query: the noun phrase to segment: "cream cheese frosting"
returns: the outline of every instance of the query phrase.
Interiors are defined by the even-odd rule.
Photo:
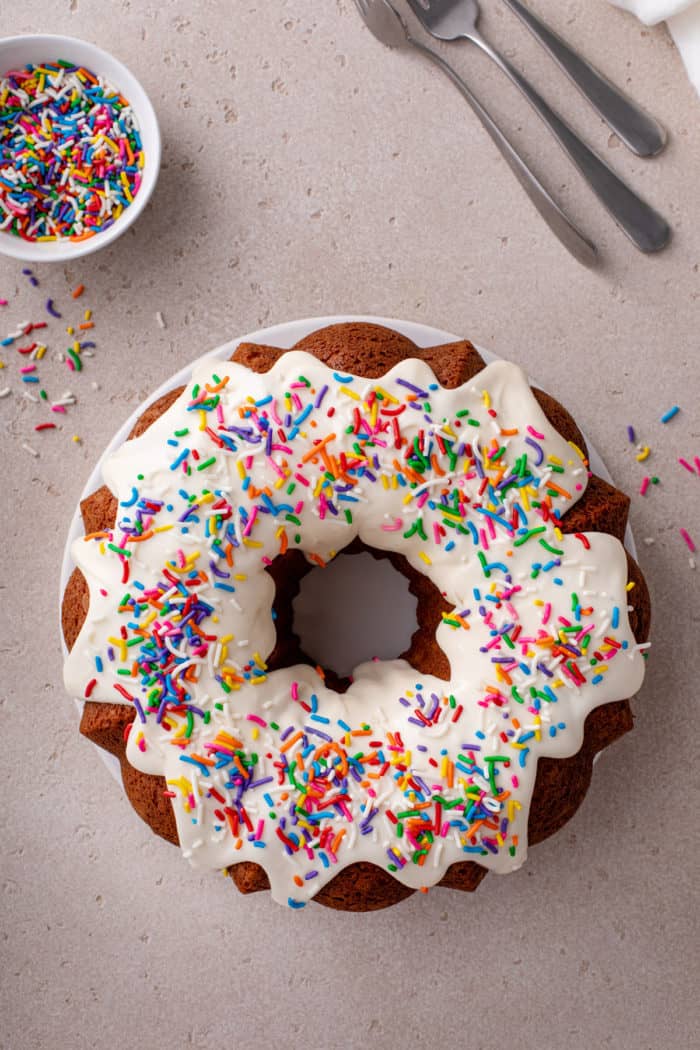
[[[490,365],[461,388],[444,389],[424,361],[403,361],[379,380],[338,374],[305,352],[289,351],[264,375],[232,362],[203,361],[178,401],[139,438],[123,445],[104,462],[104,480],[120,502],[113,532],[75,541],[71,554],[90,586],[88,615],[65,665],[65,685],[77,697],[135,706],[126,754],[136,769],[165,776],[183,853],[197,868],[223,868],[245,859],[263,865],[275,899],[300,908],[345,865],[370,860],[412,888],[435,885],[453,863],[469,859],[500,873],[520,868],[526,857],[528,815],[539,757],[571,756],[581,747],[585,718],[594,707],[633,695],[642,683],[644,662],[629,625],[626,555],[619,541],[603,533],[564,535],[558,521],[586,490],[587,470],[582,455],[549,424],[519,367],[501,361]],[[356,537],[374,549],[400,553],[435,584],[452,607],[435,635],[452,668],[449,681],[418,673],[403,659],[362,664],[346,694],[337,694],[307,665],[269,671],[265,663],[276,642],[270,562],[292,548],[324,566]]]

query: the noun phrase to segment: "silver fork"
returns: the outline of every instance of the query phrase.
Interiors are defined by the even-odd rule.
[[[477,28],[480,10],[477,0],[408,0],[409,5],[419,20],[432,36],[443,41],[469,40],[487,54],[522,92],[548,127],[615,221],[642,252],[655,252],[665,247],[671,237],[671,230],[665,219],[638,196],[572,129],[545,101],[528,81],[499,53],[482,37]]]
[[[595,247],[563,212],[511,144],[483,106],[450,65],[439,55],[411,36],[404,22],[388,0],[354,0],[356,6],[370,31],[386,47],[401,49],[414,48],[435,63],[452,81],[462,94],[493,141],[532,202],[552,231],[577,260],[588,267],[594,265],[597,257]]]

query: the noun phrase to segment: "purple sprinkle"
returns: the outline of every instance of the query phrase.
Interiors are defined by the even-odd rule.
[[[415,393],[419,396],[428,398],[427,392],[412,384],[406,380],[400,378],[396,378],[397,385],[400,385],[410,390]]]
[[[539,467],[542,463],[544,459],[544,453],[542,447],[535,441],[531,437],[525,438],[525,443],[532,447],[536,452],[537,457],[535,461],[535,465]]]

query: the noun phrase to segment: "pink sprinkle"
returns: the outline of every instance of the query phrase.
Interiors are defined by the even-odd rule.
[[[297,681],[294,681],[291,686],[291,697],[294,702],[298,701],[299,697],[299,685]]]
[[[679,530],[682,537],[691,553],[695,553],[697,549],[695,544],[686,529],[682,528]]]
[[[400,530],[403,526],[403,520],[400,518],[396,518],[393,524],[382,524],[381,528],[383,531],[392,532]]]
[[[538,439],[543,440],[545,435],[536,431],[532,426],[528,426],[527,429],[530,434],[534,437]]]
[[[51,407],[51,411],[54,412],[58,412],[64,414],[66,413],[66,410],[64,406],[60,405],[52,405]]]
[[[551,615],[552,608],[551,603],[547,603],[545,606],[542,621],[543,624],[547,624]]]
[[[515,788],[519,788],[519,779],[516,774],[511,777],[512,786]]]
[[[695,470],[691,464],[687,462],[683,457],[678,459],[679,464],[685,468],[686,470],[692,474],[695,474]],[[697,457],[696,462],[697,464]]]
[[[694,461],[698,474],[700,474],[700,457],[695,456]]]
[[[0,299],[0,307],[3,307],[8,305],[8,300],[4,299]]]
[[[73,362],[70,357],[66,357],[65,361],[67,365],[71,371],[75,371],[75,366]]]
[[[647,476],[645,476],[641,483],[640,490],[640,495],[645,496],[650,484],[650,478]]]
[[[21,374],[27,374],[35,371],[37,366],[33,364],[31,365],[25,366],[19,369]]]
[[[268,464],[279,477],[284,478],[285,476],[284,472],[279,466],[271,457],[267,456],[266,460]]]
[[[253,722],[262,727],[267,727],[267,722],[263,719],[257,715],[253,714],[247,714],[247,720]]]
[[[252,530],[254,523],[258,513],[258,509],[257,506],[253,506],[250,517],[243,531],[243,536],[246,537],[249,535]]]
[[[438,523],[434,521],[433,525],[434,539],[437,546],[441,545],[441,540],[440,527]]]

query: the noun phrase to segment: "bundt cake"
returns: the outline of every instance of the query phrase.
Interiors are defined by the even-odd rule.
[[[62,599],[66,687],[84,703],[80,732],[119,758],[125,791],[138,815],[198,867],[225,869],[243,893],[271,888],[274,898],[299,908],[311,899],[347,911],[379,909],[435,884],[473,891],[488,871],[509,872],[522,865],[528,848],[564,826],[587,794],[594,756],[633,726],[628,700],[642,683],[651,609],[643,575],[623,546],[629,499],[588,470],[584,439],[567,410],[529,384],[518,367],[501,361],[487,366],[468,340],[422,350],[396,331],[363,322],[318,329],[291,350],[243,343],[228,362],[209,357],[195,367],[191,382],[154,402],[141,416],[128,440],[102,465],[105,484],[80,504],[85,533],[71,548],[76,565]],[[417,627],[408,650],[395,660],[363,663],[349,679],[312,664],[294,633],[293,602],[304,574],[336,557],[366,551],[391,561],[417,598]]]

